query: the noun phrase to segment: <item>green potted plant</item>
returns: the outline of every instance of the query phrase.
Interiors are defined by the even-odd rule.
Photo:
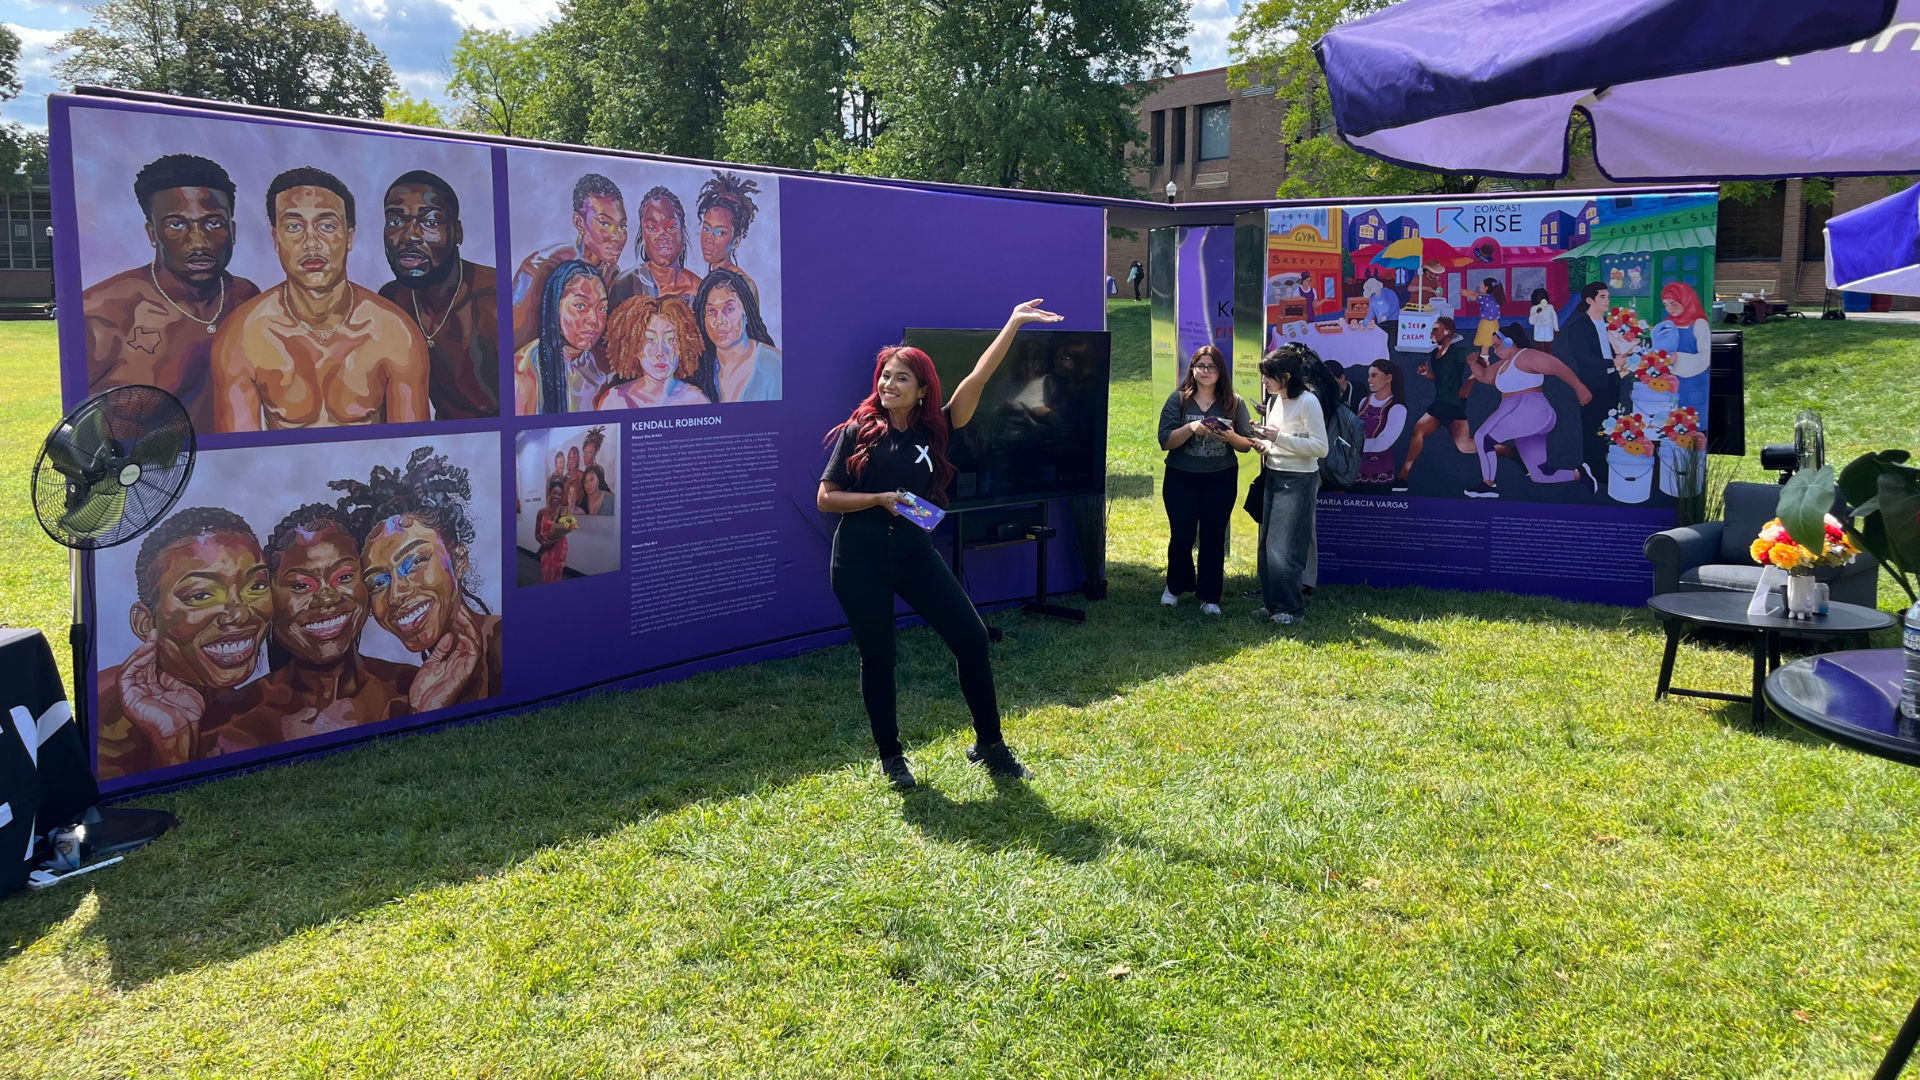
[[[1779,520],[1790,537],[1800,544],[1819,543],[1836,487],[1851,508],[1848,519],[1842,523],[1845,534],[1855,547],[1873,556],[1905,591],[1911,603],[1916,599],[1915,584],[1920,575],[1920,469],[1907,464],[1912,455],[1907,450],[1891,449],[1860,455],[1836,476],[1831,467],[1796,474],[1782,489],[1779,505]]]
[[[1846,466],[1838,477],[1838,486],[1852,510],[1847,533],[1862,550],[1874,556],[1904,590],[1912,603],[1916,598],[1916,577],[1920,575],[1920,469],[1907,464],[1911,456],[1907,450],[1889,449],[1862,455]]]

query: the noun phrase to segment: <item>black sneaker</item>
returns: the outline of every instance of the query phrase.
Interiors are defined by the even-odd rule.
[[[1583,479],[1590,484],[1593,494],[1598,495],[1600,485],[1597,478],[1588,464],[1583,462],[1577,467]]]
[[[1390,489],[1392,493],[1405,493],[1409,491],[1409,487],[1408,482],[1404,479],[1394,481]]]
[[[1470,498],[1499,498],[1499,493],[1495,487],[1483,481],[1472,488],[1465,489],[1464,494]]]
[[[1007,745],[1003,742],[982,748],[978,743],[969,746],[964,754],[970,763],[983,765],[991,775],[1021,780],[1031,779],[1032,774],[1019,761]]]
[[[881,760],[881,767],[884,774],[893,787],[902,791],[914,789],[917,783],[904,756],[896,755]]]

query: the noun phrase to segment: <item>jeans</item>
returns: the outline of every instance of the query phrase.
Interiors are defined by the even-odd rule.
[[[1171,530],[1167,558],[1166,589],[1177,596],[1194,591],[1202,604],[1218,604],[1222,596],[1228,529],[1238,490],[1236,469],[1197,472],[1168,467],[1165,471],[1162,496]],[[1194,557],[1196,535],[1199,551],[1197,572]]]
[[[1266,480],[1257,556],[1258,572],[1265,606],[1271,614],[1304,615],[1303,574],[1314,533],[1315,508],[1319,484],[1319,472],[1297,473],[1265,469]]]
[[[834,536],[831,569],[831,587],[843,607],[860,653],[862,694],[879,756],[883,759],[903,753],[898,730],[895,676],[896,653],[894,599],[897,593],[943,640],[955,658],[960,687],[972,716],[977,741],[984,746],[1003,741],[988,648],[988,635],[976,609],[925,531],[905,519],[895,518],[882,525],[843,519]]]

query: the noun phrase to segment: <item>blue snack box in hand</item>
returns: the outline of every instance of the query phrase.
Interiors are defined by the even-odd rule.
[[[929,533],[936,528],[945,517],[945,511],[931,503],[921,500],[911,493],[901,492],[897,505],[899,513]]]

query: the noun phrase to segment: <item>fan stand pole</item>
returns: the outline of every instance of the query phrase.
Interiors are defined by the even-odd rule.
[[[88,653],[88,630],[85,622],[82,590],[83,572],[83,551],[79,548],[70,548],[70,579],[71,619],[69,637],[72,654],[72,691],[70,703],[77,727],[83,739],[90,739],[92,734],[88,725],[86,687],[84,682],[86,661]]]

